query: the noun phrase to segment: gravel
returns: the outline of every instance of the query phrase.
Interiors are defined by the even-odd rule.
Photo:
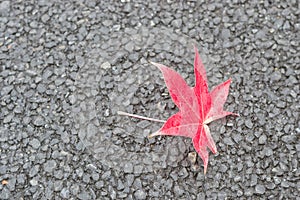
[[[295,199],[299,197],[299,111],[300,71],[299,46],[300,27],[297,1],[278,1],[224,2],[209,1],[200,3],[192,1],[146,1],[142,2],[120,1],[104,1],[98,2],[82,0],[69,2],[49,1],[26,2],[22,1],[0,1],[0,182],[0,199],[207,199]],[[218,154],[210,155],[207,175],[203,176],[203,165],[199,155],[192,164],[188,156],[195,151],[189,138],[159,137],[148,139],[147,136],[160,128],[161,124],[116,115],[118,110],[164,120],[178,111],[169,96],[160,72],[150,65],[149,61],[159,62],[171,67],[180,73],[190,85],[194,85],[193,64],[193,45],[198,47],[207,71],[210,88],[230,78],[232,83],[225,109],[240,114],[240,118],[229,117],[210,124],[211,133],[217,144]]]

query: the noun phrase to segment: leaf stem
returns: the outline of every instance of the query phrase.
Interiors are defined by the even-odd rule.
[[[138,115],[128,113],[121,111],[117,111],[117,114],[121,115],[128,116],[140,119],[152,121],[164,123],[167,121],[151,118],[150,118]]]

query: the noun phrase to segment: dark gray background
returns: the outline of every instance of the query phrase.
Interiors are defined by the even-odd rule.
[[[299,94],[300,38],[299,1],[204,1],[125,1],[54,1],[50,0],[32,1],[14,1],[0,1],[0,182],[0,199],[226,199],[298,199],[300,186],[299,173],[300,130],[299,119]],[[194,82],[193,67],[193,45],[197,46],[206,66],[210,88],[230,78],[232,82],[225,109],[239,113],[240,117],[229,117],[209,124],[219,152],[213,156],[211,152],[207,175],[203,176],[203,166],[200,157],[194,164],[189,157],[194,150],[190,139],[179,137],[159,137],[148,139],[147,135],[159,129],[162,124],[134,119],[116,115],[119,110],[165,120],[178,110],[170,99],[160,71],[150,65],[149,60],[161,63],[176,69],[192,86]]]

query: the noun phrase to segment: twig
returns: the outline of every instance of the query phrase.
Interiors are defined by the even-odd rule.
[[[140,119],[152,121],[164,123],[167,121],[151,118],[150,118],[138,115],[128,113],[121,111],[117,111],[117,114],[122,115],[128,116]]]

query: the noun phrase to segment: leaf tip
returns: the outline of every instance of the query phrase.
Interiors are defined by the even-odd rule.
[[[204,164],[204,174],[205,176],[207,172],[207,168],[208,164],[206,164],[208,163]]]
[[[229,114],[237,117],[239,117],[241,116],[237,113],[230,112],[232,113]]]
[[[157,63],[150,61],[148,61],[150,64],[155,65]]]
[[[150,63],[161,70],[164,66],[161,64],[150,61]]]
[[[148,135],[148,139],[150,139],[154,137],[155,135],[156,137],[156,133],[151,133],[153,134]]]
[[[153,136],[153,134],[149,134],[151,135],[148,135],[148,139],[151,139]]]
[[[195,43],[194,45],[194,49],[195,53],[198,53],[198,49]]]
[[[149,139],[154,137],[157,136],[162,135],[160,131],[157,131],[153,133],[148,136]]]

